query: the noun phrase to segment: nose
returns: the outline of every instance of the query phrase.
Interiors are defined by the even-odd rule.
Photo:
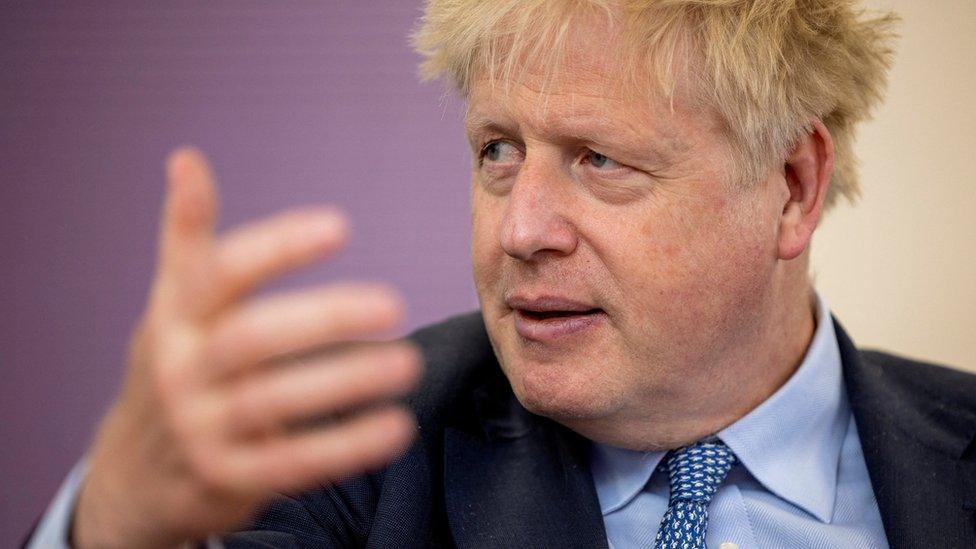
[[[508,256],[525,261],[529,261],[547,253],[570,255],[578,245],[577,230],[566,215],[572,209],[568,199],[572,186],[560,178],[559,169],[541,164],[532,165],[526,160],[508,194],[508,200],[499,236],[501,246]]]

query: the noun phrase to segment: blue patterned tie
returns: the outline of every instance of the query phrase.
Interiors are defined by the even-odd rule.
[[[669,452],[661,465],[668,470],[670,482],[669,506],[663,518],[655,540],[655,549],[706,549],[705,540],[707,525],[707,506],[737,459],[725,444],[717,440],[713,442],[700,442]]]

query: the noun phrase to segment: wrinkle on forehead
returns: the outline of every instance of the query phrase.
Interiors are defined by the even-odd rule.
[[[683,137],[681,118],[686,114],[683,109],[673,109],[667,104],[655,104],[650,100],[638,100],[622,93],[614,87],[602,85],[600,79],[577,71],[574,67],[566,67],[567,71],[548,86],[542,86],[539,76],[526,74],[518,81],[509,85],[484,78],[477,80],[473,86],[465,119],[466,130],[470,136],[491,129],[504,128],[508,133],[527,134],[554,143],[572,139],[622,146],[635,154],[655,152],[672,156],[686,152],[691,146]],[[579,79],[568,78],[571,73],[581,74]]]
[[[562,50],[532,59],[522,57],[515,70],[503,73],[477,75],[470,86],[465,124],[469,134],[490,125],[510,127],[517,124],[543,137],[566,137],[625,140],[632,146],[653,144],[655,149],[671,154],[684,152],[691,146],[683,136],[687,130],[684,120],[704,111],[687,80],[670,91],[648,71],[639,79],[626,77],[632,67],[633,47],[625,43],[622,33],[608,17],[575,18],[561,43]]]

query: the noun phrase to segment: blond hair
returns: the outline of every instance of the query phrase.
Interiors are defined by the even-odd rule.
[[[493,0],[429,0],[419,26],[412,36],[414,47],[424,58],[420,68],[423,79],[446,78],[467,98],[473,78],[484,75],[510,80],[521,61],[528,59],[557,71],[568,29],[575,16],[585,12],[603,14],[619,33],[620,41],[635,54],[625,56],[623,81],[633,83],[654,76],[663,94],[671,99],[680,79],[717,112],[734,148],[736,180],[757,182],[775,162],[781,162],[815,117],[821,119],[833,136],[837,158],[825,207],[830,209],[840,194],[853,200],[859,193],[853,144],[856,124],[869,117],[871,109],[881,101],[892,57],[893,27],[898,18],[891,13],[868,17],[849,0]]]

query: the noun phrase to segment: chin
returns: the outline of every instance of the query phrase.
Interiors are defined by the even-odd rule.
[[[541,363],[517,358],[501,365],[511,384],[516,397],[527,410],[537,415],[544,416],[561,423],[600,418],[612,414],[615,408],[615,392],[602,381],[595,379],[595,368],[583,366],[581,360],[570,363],[554,362]]]
[[[620,367],[622,363],[612,341],[607,341],[606,333],[598,333],[572,345],[552,345],[529,342],[517,335],[509,315],[487,322],[488,334],[496,357],[518,400],[528,411],[564,424],[611,416],[622,408],[627,385]]]

